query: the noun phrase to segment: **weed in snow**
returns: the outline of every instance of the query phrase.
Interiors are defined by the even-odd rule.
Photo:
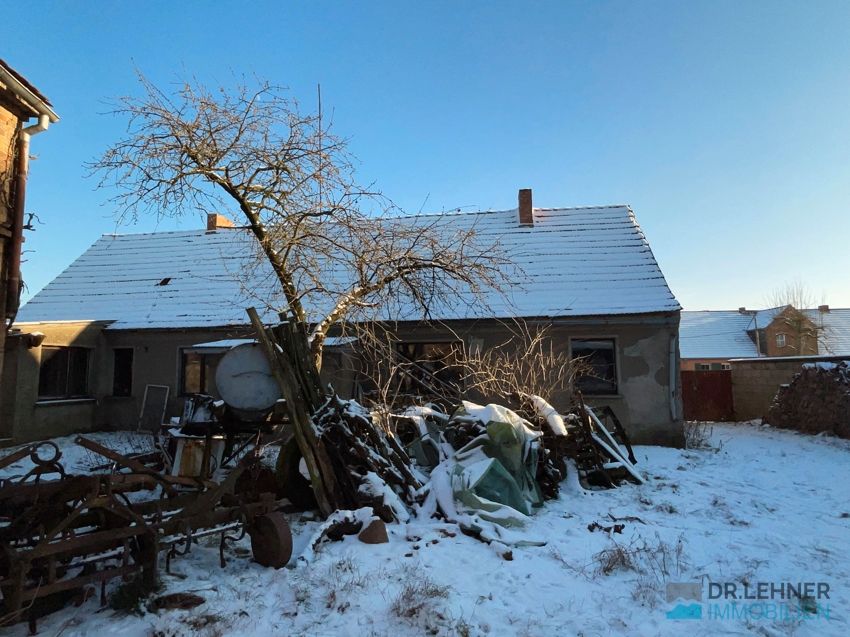
[[[620,544],[612,539],[613,546],[602,550],[594,556],[597,574],[608,575],[617,571],[633,571],[639,574],[651,577],[660,583],[665,582],[671,576],[679,576],[687,565],[683,554],[684,550],[683,538],[680,536],[674,546],[664,541],[656,534],[655,543],[650,543],[642,538],[628,545]]]
[[[404,582],[400,591],[392,603],[391,610],[396,616],[408,618],[416,617],[425,610],[431,610],[435,601],[442,598],[447,598],[450,588],[435,582],[425,573],[411,569],[406,569],[407,578]]]

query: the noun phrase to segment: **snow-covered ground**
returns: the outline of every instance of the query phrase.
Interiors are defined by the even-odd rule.
[[[608,491],[584,492],[573,479],[566,481],[560,498],[538,511],[526,532],[529,538],[546,540],[546,546],[512,547],[488,545],[459,533],[454,525],[432,521],[388,526],[390,543],[367,546],[352,536],[341,542],[320,545],[310,560],[293,558],[288,568],[270,571],[232,553],[225,569],[219,568],[217,542],[193,548],[191,555],[172,561],[173,576],[163,574],[164,592],[193,591],[207,600],[194,610],[125,615],[99,609],[96,598],[40,620],[39,633],[46,635],[386,635],[738,635],[848,635],[850,627],[850,442],[827,437],[814,437],[750,424],[714,425],[710,449],[689,450],[639,446],[635,451],[648,483]],[[829,585],[828,595],[807,603],[817,605],[817,613],[802,613],[775,593],[772,599],[757,601],[708,598],[718,585],[736,585],[738,594],[785,582]],[[700,583],[702,600],[679,600],[703,617],[673,620],[666,615],[678,605],[667,601],[667,583]],[[298,556],[318,522],[292,516]],[[587,530],[590,524],[610,525],[624,524],[621,534]],[[24,624],[1,631],[22,636],[27,632]],[[233,550],[246,554],[247,540]]]

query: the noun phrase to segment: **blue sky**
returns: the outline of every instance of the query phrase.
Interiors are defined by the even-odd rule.
[[[62,120],[36,139],[27,207],[44,222],[28,239],[24,275],[32,294],[46,284],[103,233],[116,231],[115,216],[83,166],[123,133],[124,122],[106,115],[110,98],[137,91],[135,68],[162,86],[191,75],[208,84],[230,84],[239,74],[253,74],[287,86],[306,106],[313,103],[320,82],[326,112],[332,109],[336,132],[350,138],[363,180],[374,181],[401,206],[410,210],[514,208],[517,188],[532,187],[536,206],[631,204],[674,293],[687,310],[762,306],[771,290],[790,280],[801,280],[833,307],[850,304],[850,2],[205,2],[185,0],[178,2],[31,2],[7,6],[0,29],[0,55],[49,96]],[[118,232],[202,227],[202,218],[157,223],[150,218]]]

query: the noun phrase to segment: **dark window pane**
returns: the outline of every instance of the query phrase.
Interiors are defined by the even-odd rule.
[[[462,385],[461,369],[458,364],[461,342],[423,343],[407,343],[399,342],[396,346],[400,364],[399,382],[402,393],[440,396],[449,393],[459,393]]]
[[[75,397],[86,396],[88,393],[88,372],[89,350],[82,348],[70,348],[69,355],[70,356],[69,369],[68,396]]]
[[[131,348],[117,348],[113,350],[114,354],[113,373],[113,396],[127,397],[132,395],[132,378],[133,358],[134,350]]]
[[[204,360],[204,374],[202,392],[217,398],[219,397],[215,383],[215,374],[219,363],[222,357],[222,354],[205,354],[207,355],[202,355]]]
[[[38,394],[40,398],[57,398],[66,396],[68,381],[68,365],[69,353],[67,348],[51,347],[42,347],[41,354],[41,365],[39,375],[39,387]]]
[[[589,368],[586,372],[580,375],[576,381],[578,389],[587,394],[617,394],[617,379],[615,345],[614,339],[572,339],[571,343],[572,355],[574,359],[581,358],[583,364]]]
[[[88,395],[88,371],[90,351],[86,348],[72,347],[43,347],[41,366],[39,374],[39,398],[62,398],[83,397]]]

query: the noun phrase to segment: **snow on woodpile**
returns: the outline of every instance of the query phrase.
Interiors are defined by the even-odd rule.
[[[432,319],[461,319],[491,316],[495,318],[619,314],[675,311],[680,309],[629,206],[578,208],[534,209],[534,227],[519,227],[516,210],[410,216],[386,220],[390,223],[427,224],[445,236],[448,244],[457,233],[473,230],[485,246],[497,243],[505,258],[514,263],[508,278],[515,283],[503,295],[493,290],[482,302],[458,289],[458,298],[431,309]],[[70,266],[21,308],[18,323],[67,320],[114,320],[109,329],[183,327],[246,324],[244,308],[263,301],[280,302],[281,295],[271,268],[259,257],[255,238],[245,229],[227,228],[214,231],[201,230],[103,236]],[[304,299],[312,322],[325,316],[333,299],[315,296]],[[393,320],[421,319],[421,312],[413,304],[401,303],[391,309]],[[346,274],[330,267],[325,278],[343,290],[346,285]]]
[[[810,433],[827,432],[845,438],[850,438],[850,360],[839,362],[821,362],[804,364],[802,370],[794,378],[791,383],[780,387],[768,411],[765,422],[778,427],[794,429]]]

